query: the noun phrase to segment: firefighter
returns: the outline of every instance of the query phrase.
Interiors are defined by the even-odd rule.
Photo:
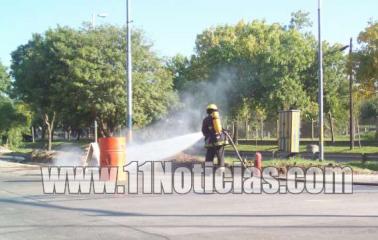
[[[220,167],[224,167],[224,147],[227,143],[225,135],[222,128],[219,116],[218,107],[214,104],[209,104],[207,107],[207,117],[203,119],[202,128],[202,132],[205,138],[205,148],[207,149],[206,156],[206,162],[213,162],[215,155],[216,155],[218,160],[218,164]]]

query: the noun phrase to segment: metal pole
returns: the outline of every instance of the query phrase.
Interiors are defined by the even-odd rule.
[[[319,70],[319,91],[318,95],[319,113],[319,160],[322,161],[324,160],[324,135],[323,110],[323,56],[322,49],[321,28],[321,0],[318,0],[318,48]]]
[[[132,139],[132,68],[131,47],[131,41],[130,14],[129,10],[130,6],[130,0],[126,0],[126,4],[127,22],[127,95],[128,99],[127,104],[127,124],[128,132],[127,136],[129,141],[133,140]]]
[[[96,119],[94,122],[94,142],[97,143],[98,139],[97,141],[98,134],[97,129],[98,127]]]
[[[350,63],[349,70],[349,113],[350,117],[349,122],[350,142],[350,149],[354,149],[354,143],[355,139],[354,128],[353,108],[353,76],[352,57],[352,38],[350,38],[349,53],[349,59]]]
[[[96,28],[95,27],[95,13],[92,13],[92,23],[91,21],[92,29]]]
[[[32,135],[32,141],[34,144],[35,140],[35,135],[34,126],[31,127]]]

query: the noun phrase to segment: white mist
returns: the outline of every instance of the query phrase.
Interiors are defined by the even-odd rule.
[[[202,138],[202,132],[197,132],[193,133],[171,138],[159,141],[155,141],[147,143],[141,144],[132,144],[127,146],[126,151],[127,158],[127,162],[136,161],[140,162],[153,161],[163,160],[173,156],[191,147]]]

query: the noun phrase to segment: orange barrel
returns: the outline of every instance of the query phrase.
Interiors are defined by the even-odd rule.
[[[107,137],[105,138],[99,138],[100,158],[100,167],[104,167],[117,166],[118,168],[118,180],[126,180],[126,176],[124,170],[123,172],[123,167],[126,163],[126,137]],[[103,181],[107,179],[101,178]],[[112,181],[117,180],[111,178]]]

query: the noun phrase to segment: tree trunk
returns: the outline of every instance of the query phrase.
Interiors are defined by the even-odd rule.
[[[330,126],[331,135],[331,139],[332,143],[335,143],[334,132],[333,124],[333,120],[331,112],[328,113],[328,114]]]
[[[51,151],[52,147],[52,136],[54,127],[54,123],[56,115],[56,114],[54,111],[53,114],[51,121],[49,118],[48,114],[46,112],[44,115],[44,121],[47,129],[48,135],[48,141],[47,150],[50,151]]]
[[[261,140],[263,140],[264,130],[264,123],[263,118],[260,119],[261,131]]]
[[[54,139],[54,135],[55,129],[52,129],[51,134],[51,140],[53,143]]]
[[[52,132],[50,128],[48,128],[48,141],[47,150],[50,151],[52,150]]]
[[[376,126],[376,130],[375,139],[378,140],[378,117],[376,117],[375,120]]]
[[[248,125],[248,121],[246,119],[245,124],[245,139],[248,139],[249,138],[248,133],[248,127],[249,129]]]
[[[258,143],[258,128],[256,123],[255,136],[256,134],[255,139],[255,144],[257,147]]]
[[[357,117],[355,122],[356,122],[357,131],[358,139],[359,146],[361,149],[361,138],[360,129],[359,120]]]
[[[279,128],[279,118],[276,122],[276,136],[278,142],[279,140],[279,136],[280,138],[279,133],[280,129]]]
[[[45,140],[46,128],[43,124],[41,132],[41,138],[42,142]]]
[[[98,142],[97,138],[98,140],[98,129],[97,122],[95,119],[94,124],[94,142],[97,143]]]
[[[105,123],[100,119],[99,118],[98,125],[99,130],[100,134],[100,137],[104,138],[105,137],[109,137],[110,135],[108,128],[106,123]]]
[[[72,132],[71,127],[68,127],[67,133],[68,135],[68,141],[71,141],[71,136]]]
[[[234,123],[234,133],[233,138],[234,138],[233,140],[236,145],[238,145],[238,123],[236,120]]]
[[[77,132],[77,141],[81,140],[80,139],[81,133],[81,129],[78,129]]]
[[[32,142],[35,143],[35,135],[34,126],[31,127],[32,135]]]
[[[315,120],[311,119],[311,139],[314,140],[314,121]]]

